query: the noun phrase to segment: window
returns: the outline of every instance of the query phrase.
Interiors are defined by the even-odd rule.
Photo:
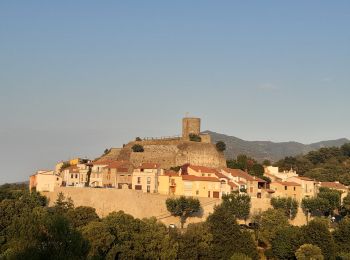
[[[197,195],[199,195],[199,191],[197,189],[196,194]]]
[[[75,174],[75,178],[78,178],[78,174]]]
[[[296,187],[293,188],[295,192],[296,188]]]
[[[208,197],[210,197],[210,191],[208,191]]]
[[[71,178],[73,178],[73,174],[71,174]]]
[[[137,183],[140,184],[141,182],[141,177],[137,177]]]
[[[151,178],[149,177],[147,177],[147,184],[150,184],[151,182]]]
[[[287,190],[287,186],[285,186],[285,190]]]
[[[150,193],[150,185],[147,185],[147,193]]]

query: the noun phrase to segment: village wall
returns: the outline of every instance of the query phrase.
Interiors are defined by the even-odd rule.
[[[88,188],[66,187],[58,187],[52,192],[43,192],[43,194],[49,198],[50,206],[54,203],[60,191],[73,200],[75,206],[89,206],[95,208],[97,213],[100,217],[104,217],[114,211],[118,211],[122,210],[126,213],[130,214],[137,218],[146,218],[155,217],[166,225],[173,224],[180,226],[179,218],[174,217],[170,215],[166,208],[165,202],[167,198],[172,197],[167,195],[142,193],[142,191],[138,191],[126,189],[108,189]],[[221,203],[221,199],[205,198],[198,198],[202,206],[203,210],[198,216],[189,218],[187,224],[205,221],[209,214],[213,212],[214,206]],[[271,207],[269,199],[264,199],[252,198],[251,216],[266,210]],[[290,223],[295,225],[303,225],[306,223],[306,219],[300,208],[298,214],[295,220]]]

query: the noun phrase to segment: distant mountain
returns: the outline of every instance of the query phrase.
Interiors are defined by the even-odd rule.
[[[272,161],[276,161],[283,158],[287,156],[293,156],[301,154],[305,154],[312,150],[316,150],[323,147],[328,147],[335,146],[339,147],[345,143],[350,142],[350,140],[343,138],[335,140],[322,141],[320,142],[309,144],[304,144],[296,142],[279,142],[279,143],[267,141],[249,141],[243,140],[233,136],[230,136],[210,131],[205,131],[202,133],[206,133],[210,135],[213,143],[220,141],[224,141],[226,144],[226,148],[225,155],[227,159],[231,158],[235,158],[238,154],[245,154],[259,161],[263,161],[264,159],[268,159]]]

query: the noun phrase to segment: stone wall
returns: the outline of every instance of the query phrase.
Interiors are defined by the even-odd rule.
[[[140,165],[143,162],[152,162],[161,164],[161,167],[166,168],[183,165],[187,163],[215,168],[224,167],[226,166],[226,161],[223,153],[217,151],[214,144],[209,143],[205,143],[186,141],[178,139],[171,140],[146,140],[129,143],[113,158],[119,160],[128,160],[136,166]],[[144,152],[140,153],[134,153],[131,148],[134,144],[138,144],[144,146]]]
[[[170,215],[166,208],[165,203],[166,199],[172,196],[156,194],[149,194],[134,190],[86,188],[66,187],[59,187],[54,190],[54,192],[43,192],[49,199],[51,206],[57,198],[58,193],[63,192],[67,196],[72,198],[75,206],[87,206],[94,207],[100,217],[104,217],[114,211],[122,210],[127,213],[132,215],[137,218],[144,218],[155,217],[160,221],[167,225],[172,224],[180,225],[179,219]],[[197,216],[189,218],[186,224],[204,221],[209,214],[213,212],[214,206],[221,203],[221,199],[205,198],[197,198],[200,200],[203,210],[203,212]],[[252,198],[251,216],[266,210],[271,207],[269,199],[264,199]],[[299,207],[297,217],[290,223],[294,225],[302,225],[306,224],[306,218]],[[250,219],[246,222],[249,223]]]

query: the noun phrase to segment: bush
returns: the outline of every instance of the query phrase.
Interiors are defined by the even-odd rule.
[[[135,141],[141,141],[143,140],[139,137],[137,137],[136,136]]]
[[[190,133],[189,136],[190,141],[199,142],[201,142],[201,137],[200,136],[196,134]]]
[[[298,260],[307,260],[311,259],[318,260],[323,260],[324,258],[323,256],[320,248],[314,245],[310,244],[304,244],[296,251],[295,255]]]
[[[132,149],[133,152],[144,152],[144,149],[142,145],[134,144],[136,145],[133,145],[131,149]]]
[[[216,144],[216,149],[220,152],[222,152],[226,150],[226,144],[222,141],[218,141]]]

